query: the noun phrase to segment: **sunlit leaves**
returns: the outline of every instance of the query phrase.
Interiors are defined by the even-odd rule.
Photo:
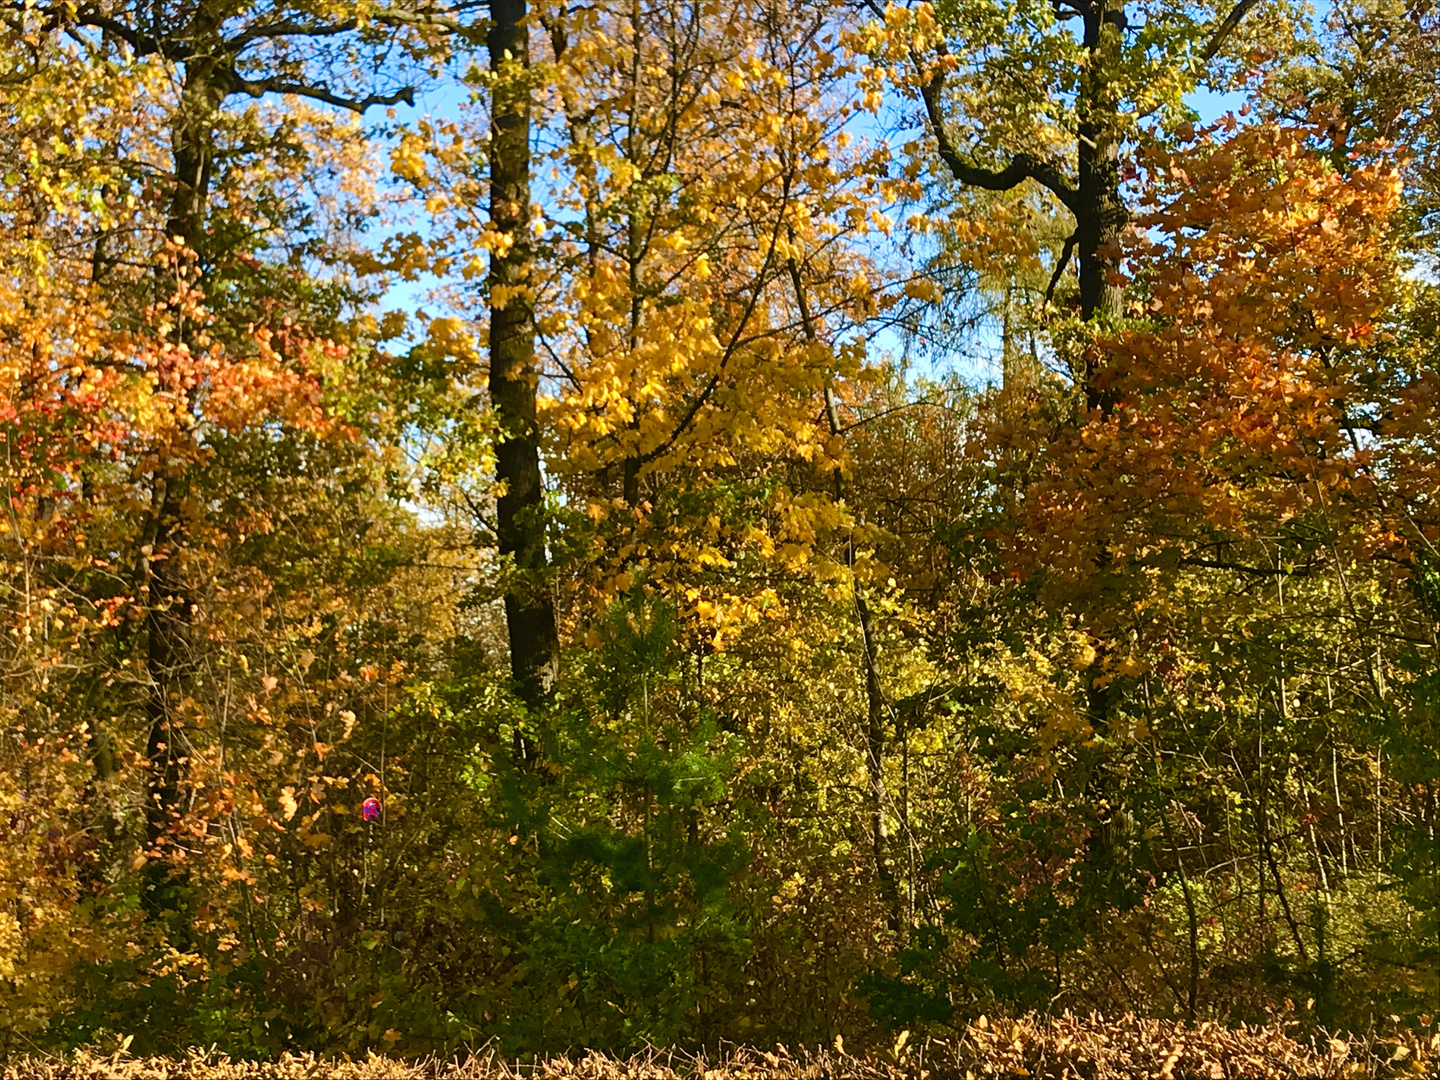
[[[1101,335],[1084,346],[1097,357],[1098,383],[1114,400],[1113,410],[1086,417],[1049,448],[1026,497],[1024,512],[1045,540],[1042,561],[1081,575],[1103,551],[1107,560],[1152,559],[1169,546],[1212,542],[1211,529],[1241,536],[1346,498],[1370,499],[1373,449],[1357,437],[1384,327],[1405,292],[1388,231],[1401,194],[1397,169],[1384,161],[1341,175],[1306,146],[1305,132],[1261,125],[1209,136],[1183,159],[1162,152],[1146,160],[1155,177],[1155,202],[1138,223],[1128,265],[1140,288],[1142,319],[1117,335]]]

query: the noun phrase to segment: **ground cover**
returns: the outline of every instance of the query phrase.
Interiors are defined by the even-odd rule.
[[[1127,1017],[1108,1022],[1066,1016],[1016,1020],[975,1020],[952,1040],[927,1039],[912,1044],[903,1034],[889,1050],[849,1053],[839,1039],[833,1048],[763,1050],[727,1044],[701,1053],[652,1047],[625,1059],[591,1052],[524,1062],[504,1058],[484,1046],[464,1058],[404,1060],[374,1054],[357,1059],[288,1054],[273,1062],[240,1062],[198,1050],[186,1057],[131,1057],[123,1051],[108,1056],[86,1053],[64,1058],[21,1058],[0,1068],[0,1080],[309,1080],[320,1077],[353,1080],[963,1080],[991,1077],[1030,1077],[1039,1080],[1295,1080],[1302,1078],[1440,1077],[1440,1031],[1300,1038],[1285,1026],[1226,1028],[1206,1022],[1195,1026]]]

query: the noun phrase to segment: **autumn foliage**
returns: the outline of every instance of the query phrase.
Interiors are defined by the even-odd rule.
[[[343,1056],[353,1076],[610,1077],[1429,1076],[1440,997],[1440,513],[1440,310],[1435,269],[1434,13],[1421,4],[1339,4],[1314,17],[1279,3],[920,3],[871,11],[813,0],[321,4],[101,3],[6,6],[0,73],[0,1057],[23,1076],[309,1075]],[[1201,121],[1202,89],[1243,96],[1243,109]]]

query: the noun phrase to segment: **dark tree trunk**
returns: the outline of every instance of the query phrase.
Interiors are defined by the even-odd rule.
[[[528,65],[528,35],[525,0],[490,0],[491,24],[488,41],[492,70],[499,76],[492,92],[491,215],[496,231],[514,238],[506,253],[492,255],[488,283],[491,290],[489,394],[501,431],[496,445],[497,477],[504,489],[497,506],[498,549],[502,558],[513,562],[513,573],[504,596],[513,677],[523,701],[533,707],[544,702],[558,671],[558,636],[553,605],[544,580],[546,564],[543,503],[536,408],[537,386],[532,301],[522,290],[528,282],[532,254],[528,226],[530,194],[530,89],[509,64]]]
[[[1084,45],[1089,55],[1078,104],[1076,200],[1072,208],[1076,221],[1075,242],[1080,292],[1080,315],[1085,322],[1114,319],[1123,311],[1123,289],[1112,280],[1118,268],[1119,239],[1128,217],[1120,191],[1119,156],[1121,138],[1117,95],[1113,82],[1120,61],[1121,35],[1126,22],[1123,1],[1092,0],[1084,12]],[[1102,646],[1087,674],[1089,719],[1100,736],[1108,736],[1116,687],[1104,679],[1108,649]],[[1086,351],[1083,385],[1087,407],[1108,416],[1114,405],[1114,395],[1104,383],[1101,368],[1103,355],[1096,349]],[[1113,823],[1106,821],[1092,833],[1088,847],[1098,867],[1107,873],[1114,847]],[[1106,754],[1100,754],[1088,784],[1098,806],[1117,801],[1113,780],[1105,768]],[[1102,554],[1095,570],[1103,574],[1108,559]]]
[[[1090,57],[1082,84],[1077,131],[1077,178],[1075,218],[1081,318],[1086,321],[1112,319],[1123,312],[1123,288],[1113,280],[1118,267],[1118,243],[1128,217],[1120,191],[1119,155],[1121,138],[1117,96],[1113,82],[1120,59],[1121,35],[1125,23],[1124,4],[1093,0],[1084,16],[1084,44]],[[1096,359],[1087,360],[1085,388],[1088,407],[1106,412],[1114,405],[1097,381]]]
[[[208,208],[221,106],[228,97],[292,94],[362,114],[372,106],[413,102],[414,87],[352,97],[333,89],[327,76],[311,77],[308,67],[315,54],[303,42],[352,35],[358,50],[343,61],[352,70],[359,54],[380,63],[395,44],[360,49],[360,28],[349,12],[336,11],[337,21],[326,21],[303,4],[296,19],[283,4],[251,12],[205,0],[167,10],[151,3],[57,6],[47,9],[58,25],[87,27],[110,42],[124,42],[135,57],[162,57],[183,72],[178,103],[170,119],[171,182],[165,233],[185,249],[176,263],[157,266],[151,279],[155,301],[163,303],[179,289],[206,285],[206,277],[227,252],[216,248],[208,230]],[[185,428],[175,436],[180,445],[162,448],[159,464],[143,479],[151,498],[134,569],[134,585],[145,611],[143,638],[136,650],[147,666],[143,713],[147,721],[146,835],[152,849],[173,832],[185,780],[177,705],[195,666],[190,634],[193,609],[180,557],[189,541],[183,510],[198,434]],[[146,869],[146,911],[174,910],[184,884],[164,859],[157,859]],[[169,339],[176,344],[194,344],[195,330],[177,310]],[[393,28],[424,23],[413,11],[397,9],[376,19]],[[104,782],[114,759],[96,734],[97,781]],[[110,264],[102,233],[91,260],[97,282]],[[435,28],[455,29],[449,14],[439,14]],[[184,918],[175,927],[183,934]]]
[[[1090,56],[1083,83],[1077,131],[1077,166],[1076,249],[1079,266],[1081,314],[1084,320],[1119,314],[1124,291],[1112,281],[1118,258],[1117,243],[1128,216],[1120,193],[1119,155],[1120,143],[1118,104],[1112,80],[1119,61],[1121,29],[1125,22],[1123,4],[1110,4],[1103,0],[1095,0],[1085,18],[1085,46]]]
[[[1073,216],[1076,225],[1064,248],[1051,283],[1052,290],[1073,251],[1078,263],[1081,317],[1087,321],[1117,317],[1123,310],[1123,289],[1116,281],[1118,242],[1129,216],[1121,193],[1120,154],[1123,133],[1117,79],[1127,21],[1122,0],[1067,0],[1066,8],[1082,16],[1087,57],[1078,95],[1074,180],[1070,179],[1061,165],[1027,153],[1016,153],[1004,168],[977,167],[951,139],[945,123],[944,104],[945,68],[939,65],[920,87],[927,117],[942,160],[957,181],[992,192],[1010,190],[1029,179],[1048,189]],[[1089,407],[1107,410],[1112,406],[1099,383],[1097,361],[1090,359],[1084,374],[1084,387]]]

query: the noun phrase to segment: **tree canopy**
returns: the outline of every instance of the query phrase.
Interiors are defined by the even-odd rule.
[[[487,3],[26,2],[0,7],[0,626],[0,1055],[41,1050],[448,1054],[493,1038],[506,1054],[774,1043],[886,1048],[993,1015],[1091,1013],[1332,1030],[1431,1024],[1440,1001],[1440,415],[1435,12],[1424,0],[1339,0],[1318,13],[1279,0],[840,3],[836,0],[491,0]]]

